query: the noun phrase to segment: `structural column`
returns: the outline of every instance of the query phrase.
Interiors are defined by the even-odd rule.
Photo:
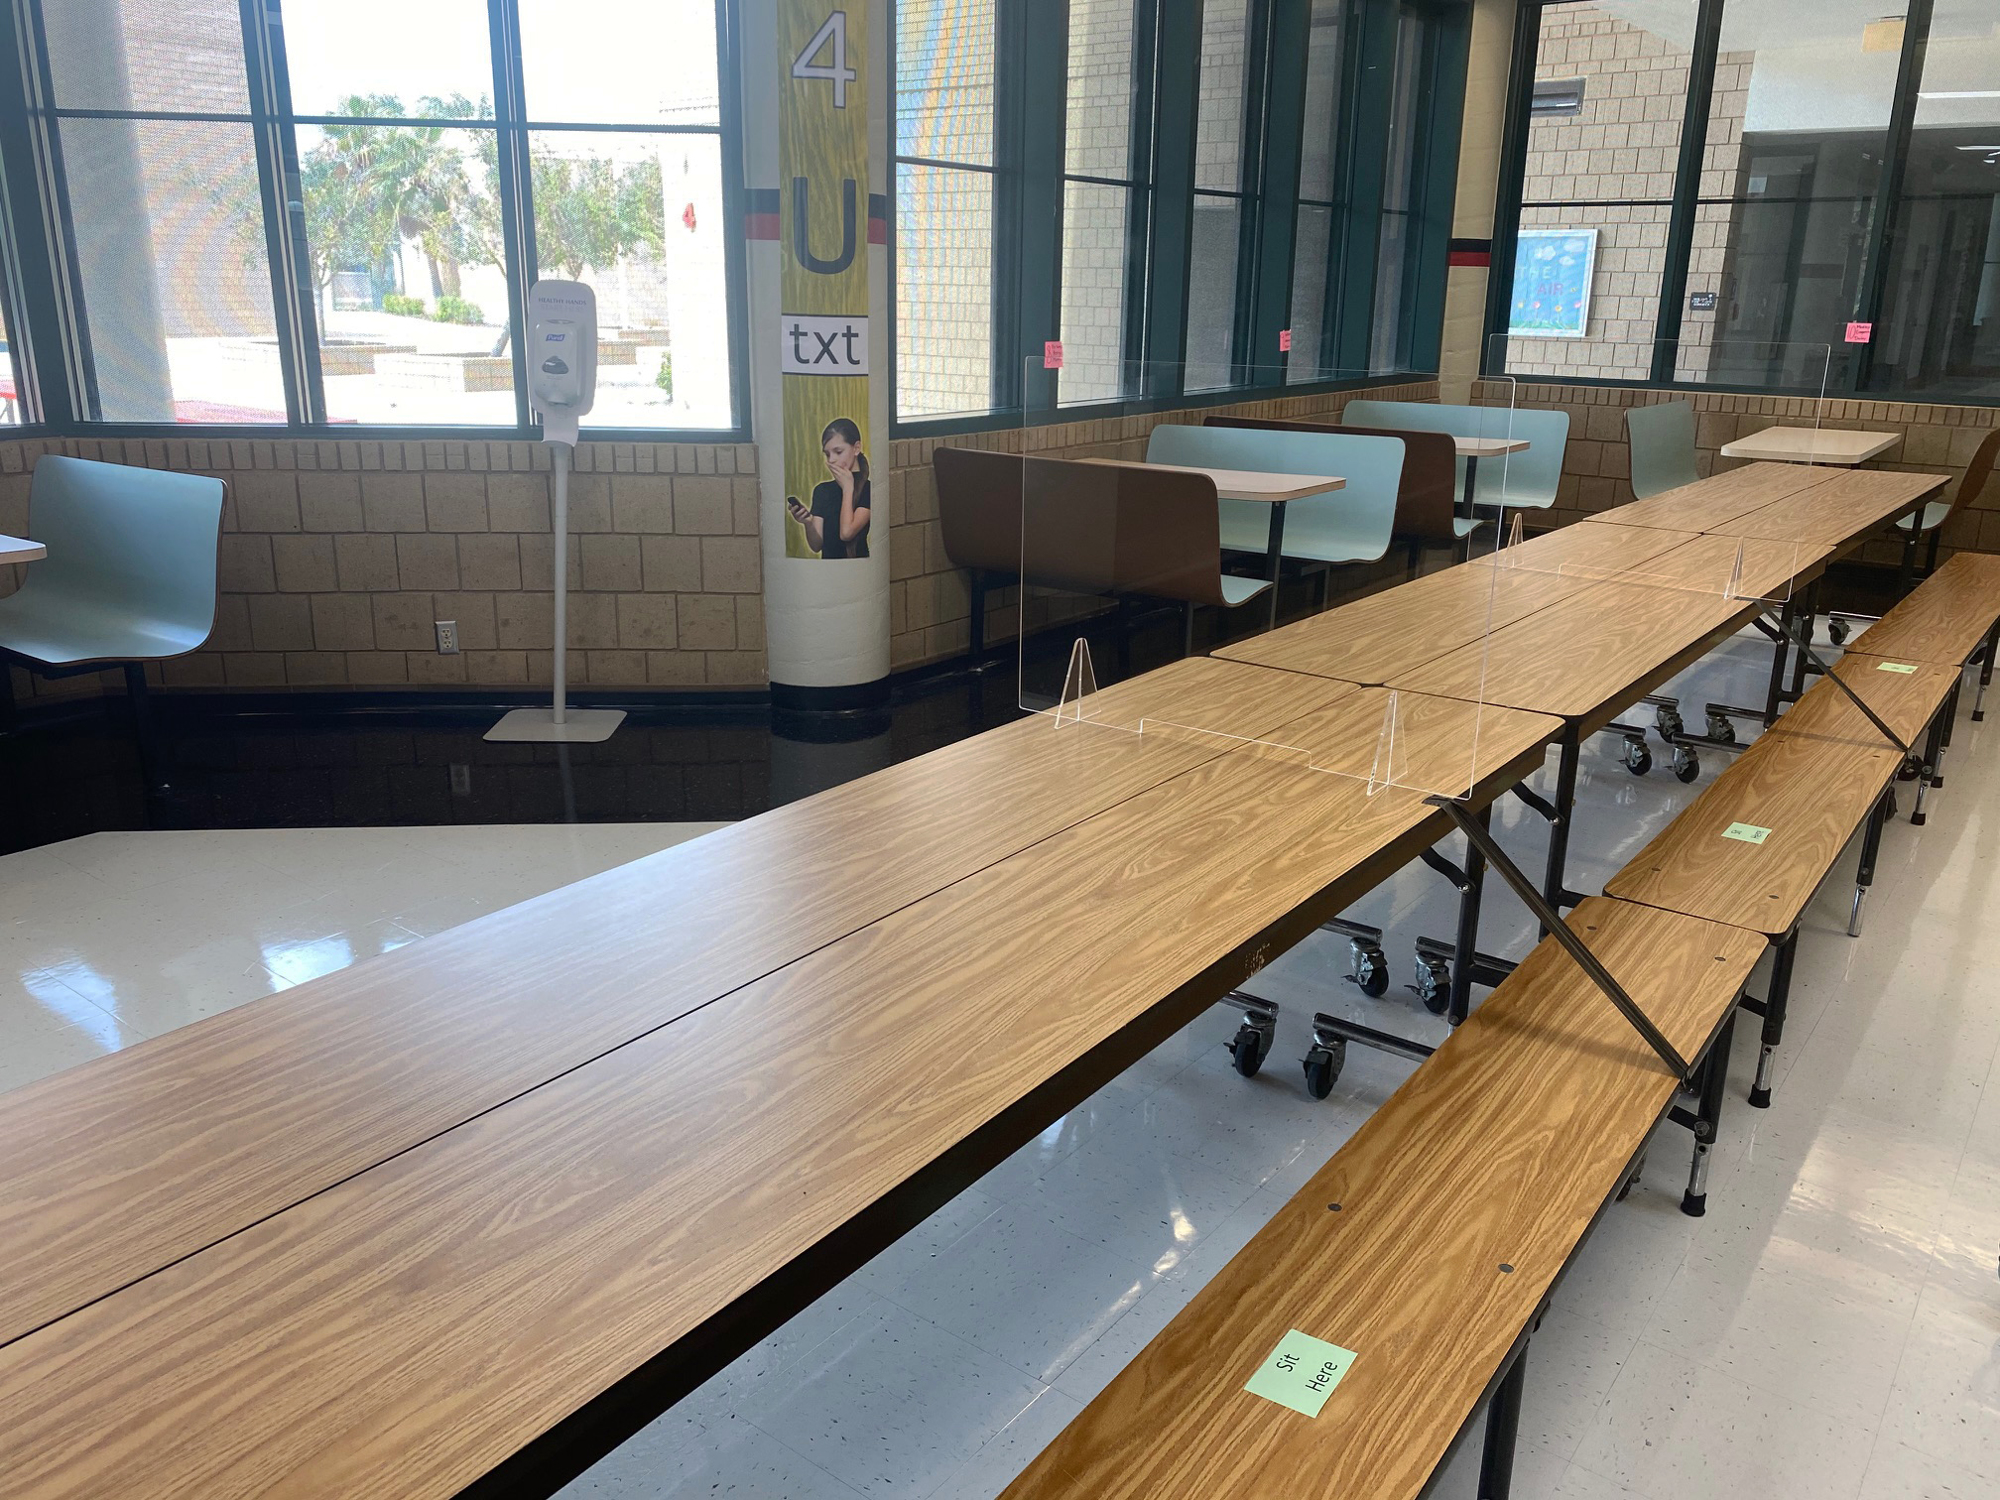
[[[758,453],[766,633],[773,706],[793,712],[869,708],[885,700],[889,660],[890,568],[888,357],[894,322],[888,306],[887,209],[878,187],[888,183],[888,5],[876,0],[774,0],[741,8],[752,422]]]

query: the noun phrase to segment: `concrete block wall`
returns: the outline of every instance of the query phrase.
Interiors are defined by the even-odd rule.
[[[214,475],[229,484],[220,555],[220,596],[215,634],[203,651],[163,664],[153,675],[165,687],[213,689],[353,688],[546,685],[552,678],[552,547],[549,449],[536,443],[70,440],[0,442],[0,532],[29,533],[29,473],[43,452]],[[589,688],[758,689],[765,679],[756,455],[751,444],[583,444],[577,448],[570,490],[570,681]],[[14,670],[19,698],[97,691],[117,674],[48,681]],[[453,656],[436,651],[434,623],[456,620],[462,650]],[[24,569],[0,569],[0,593],[11,592]]]

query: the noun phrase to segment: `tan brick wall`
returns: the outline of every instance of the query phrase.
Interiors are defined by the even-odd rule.
[[[1104,457],[1143,460],[1151,429],[1160,423],[1199,420],[1206,415],[1238,415],[1277,419],[1336,420],[1348,401],[1362,395],[1385,399],[1436,400],[1437,384],[1433,381],[1360,390],[1291,396],[1209,408],[1191,413],[1186,410],[936,438],[898,439],[892,446],[890,477],[892,667],[899,670],[966,652],[970,636],[970,582],[968,573],[951,566],[943,551],[931,457],[938,447],[967,447],[1061,458]],[[1014,629],[1015,590],[989,593],[987,640],[1008,637]]]
[[[549,449],[533,442],[28,441],[0,444],[0,532],[27,532],[29,473],[42,452],[215,475],[229,484],[220,557],[220,598],[215,634],[203,651],[162,665],[155,677],[168,687],[235,688],[546,685],[551,679],[552,612]],[[755,449],[749,444],[580,444],[570,487],[570,679],[577,687],[724,688],[761,687],[765,672]],[[100,677],[34,682],[16,671],[18,695],[94,691]],[[442,618],[457,621],[462,651],[449,657],[435,651],[433,624]],[[0,593],[13,591],[22,569],[0,569]]]
[[[1688,399],[1695,407],[1699,471],[1704,475],[1738,465],[1718,453],[1723,445],[1774,425],[1814,425],[1816,405],[1819,425],[1905,434],[1903,444],[1869,468],[1949,473],[1953,481],[1943,498],[1954,498],[1972,453],[1986,433],[2000,425],[2000,409],[1847,399],[1819,403],[1809,398],[1677,391],[1624,387],[1521,383],[1515,393],[1521,407],[1567,410],[1572,429],[1552,523],[1566,524],[1631,500],[1629,447],[1623,422],[1626,408],[1666,399]],[[1977,504],[1949,520],[1942,539],[1945,549],[2000,552],[2000,486],[1990,486]],[[1865,561],[1895,563],[1901,547],[1894,539],[1871,543],[1858,555]]]

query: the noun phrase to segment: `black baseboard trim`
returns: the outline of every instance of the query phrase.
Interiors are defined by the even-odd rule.
[[[868,683],[822,687],[809,687],[773,682],[769,685],[769,699],[774,711],[785,713],[839,713],[878,710],[890,703],[891,679],[886,677]]]

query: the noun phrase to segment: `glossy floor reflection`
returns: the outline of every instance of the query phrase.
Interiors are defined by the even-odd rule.
[[[1939,1500],[2000,1492],[2000,1088],[1988,1088],[2000,1035],[2000,935],[1987,925],[2000,878],[2000,764],[1987,727],[1964,723],[1929,828],[1891,825],[1863,939],[1843,936],[1849,888],[1838,871],[1807,920],[1773,1110],[1743,1107],[1754,1048],[1743,1034],[1704,1221],[1678,1213],[1689,1138],[1668,1126],[1633,1199],[1610,1212],[1563,1284],[1533,1345],[1514,1494],[1526,1500],[1881,1497]],[[1337,1008],[1434,1041],[1443,1030],[1408,990],[1413,938],[1450,932],[1451,892],[1419,866],[1387,883],[1348,915],[1385,927],[1396,988],[1377,1002],[1348,984],[1346,940],[1315,937],[1257,976],[1256,988],[1285,1006],[1278,1045],[1259,1079],[1237,1077],[1222,1046],[1234,1021],[1219,1008],[1168,1042],[570,1486],[571,1497],[991,1497],[1140,1349],[1408,1075],[1408,1062],[1355,1048],[1331,1099],[1312,1102],[1297,1069],[1312,1009]],[[0,1086],[8,1086],[439,929],[699,831],[696,824],[106,834],[0,858]],[[1716,774],[1712,761],[1694,786],[1624,771],[1612,736],[1586,748],[1571,883],[1593,891]],[[1678,683],[1692,721],[1705,699],[1754,700],[1767,656],[1751,640],[1733,643]],[[1527,912],[1495,881],[1488,886],[1484,945],[1517,956],[1533,936]],[[1530,869],[1541,857],[1542,825],[1511,799],[1495,812],[1501,840]],[[1476,1493],[1477,1425],[1432,1494],[1462,1500]]]

